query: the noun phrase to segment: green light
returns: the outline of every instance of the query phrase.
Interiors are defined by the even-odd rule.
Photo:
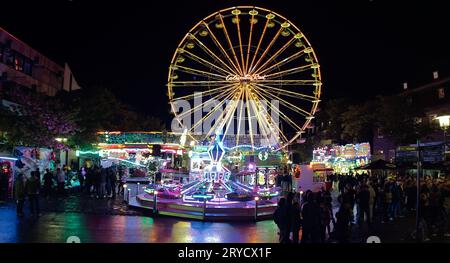
[[[98,155],[99,153],[99,151],[84,151],[76,150],[76,156],[79,157],[81,153],[82,154],[91,154]]]

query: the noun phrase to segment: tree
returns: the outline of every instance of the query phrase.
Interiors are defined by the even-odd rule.
[[[57,141],[56,138],[65,138],[70,141],[71,137],[78,131],[78,127],[75,121],[76,115],[76,111],[68,111],[66,107],[56,98],[45,97],[44,95],[36,93],[24,91],[20,89],[15,89],[10,95],[15,104],[1,110],[0,130],[7,132],[7,143],[8,149],[17,145],[36,147],[45,147],[57,149],[64,149],[68,147],[68,144]]]
[[[342,136],[345,142],[350,143],[355,143],[362,142],[366,141],[371,142],[373,138],[373,133],[375,126],[375,108],[376,104],[371,100],[362,104],[352,105],[348,106],[347,110],[341,114],[342,128]]]
[[[398,144],[414,143],[417,139],[427,135],[434,129],[427,122],[419,121],[424,115],[423,111],[413,105],[404,97],[399,96],[383,97],[379,96],[377,99],[376,119],[378,127],[380,128],[382,133],[390,137]]]
[[[343,129],[341,117],[342,115],[347,109],[349,102],[347,99],[333,99],[326,102],[322,109],[318,113],[315,121],[317,125],[321,128],[322,132],[321,136],[325,139],[330,139],[333,141],[341,143],[342,139],[342,133]]]
[[[81,148],[86,149],[90,148],[97,139],[96,133],[99,131],[143,131],[162,130],[164,127],[160,119],[138,113],[131,107],[122,103],[112,92],[105,88],[101,87],[92,87],[94,88],[84,90],[80,95],[77,104],[79,108],[79,112],[77,120],[78,125],[84,128],[75,137],[75,141]]]

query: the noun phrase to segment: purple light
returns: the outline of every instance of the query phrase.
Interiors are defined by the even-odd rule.
[[[251,170],[253,170],[255,168],[254,165],[255,164],[249,164],[248,168]]]

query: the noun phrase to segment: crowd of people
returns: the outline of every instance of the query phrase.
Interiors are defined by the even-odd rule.
[[[332,174],[327,179],[331,186],[329,190],[324,188],[317,192],[307,191],[303,194],[290,192],[279,200],[278,207],[274,214],[274,220],[279,229],[280,242],[285,243],[293,242],[297,244],[300,228],[302,235],[301,242],[311,242],[315,243],[331,241],[343,243],[351,241],[352,226],[357,225],[361,226],[364,224],[370,228],[374,222],[385,223],[393,221],[406,216],[414,215],[417,207],[417,190],[415,177],[407,174],[402,176],[387,176],[383,174],[369,176],[368,174],[350,175]],[[445,198],[447,194],[444,182],[434,178],[428,177],[422,179],[420,188],[419,211],[420,224],[419,233],[412,232],[412,237],[418,235],[420,240],[426,241],[435,236],[448,236],[448,214],[445,205]]]
[[[17,215],[21,217],[25,216],[23,211],[26,199],[28,199],[30,212],[31,216],[40,216],[40,211],[39,200],[41,195],[47,199],[52,196],[65,197],[69,191],[77,191],[92,197],[99,198],[115,198],[117,194],[123,193],[126,180],[124,169],[115,166],[104,168],[100,166],[96,166],[89,168],[84,166],[78,171],[74,171],[67,166],[59,167],[54,171],[46,169],[43,175],[39,169],[30,172],[29,177],[20,172],[15,179],[14,188],[14,193],[17,205]]]
[[[124,189],[124,185],[126,181],[126,176],[123,167],[113,166],[106,168],[99,166],[95,166],[91,168],[82,167],[80,174],[82,178],[81,188],[83,192],[97,198],[115,198],[117,194],[123,193]]]

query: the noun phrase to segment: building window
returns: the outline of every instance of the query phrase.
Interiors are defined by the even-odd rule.
[[[32,74],[32,62],[29,58],[25,58],[24,61],[23,72],[26,74],[31,76]]]
[[[377,137],[380,139],[384,138],[384,136],[380,128],[377,128]]]
[[[422,118],[418,117],[415,117],[414,120],[415,124],[421,124],[422,122]]]
[[[439,88],[438,91],[438,98],[440,99],[444,99],[445,97],[445,89],[443,88]]]
[[[3,63],[4,54],[3,56],[4,52],[4,48],[2,44],[0,44],[0,63]]]
[[[15,70],[19,71],[23,71],[24,58],[21,54],[17,53],[15,53],[14,60],[14,66]]]
[[[4,52],[5,60],[4,60],[6,65],[13,67],[14,65],[14,53],[11,49],[7,48]]]

